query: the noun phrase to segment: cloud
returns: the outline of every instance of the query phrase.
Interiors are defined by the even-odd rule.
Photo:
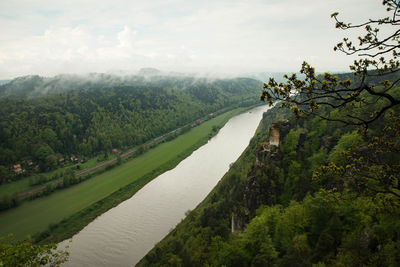
[[[136,38],[136,31],[132,31],[129,27],[125,25],[124,28],[124,30],[118,33],[118,39],[120,43],[119,46],[120,47],[132,48],[134,44],[134,42]]]
[[[300,67],[298,58],[308,60],[319,69],[324,70],[336,69],[345,70],[352,59],[331,51],[333,45],[343,37],[344,32],[335,30],[333,21],[328,15],[337,10],[344,19],[359,22],[371,17],[382,17],[377,1],[351,0],[305,0],[300,3],[294,0],[251,0],[247,1],[231,0],[212,1],[158,0],[113,1],[97,0],[79,1],[21,0],[17,1],[1,0],[0,7],[0,79],[29,74],[53,75],[66,72],[103,72],[113,69],[134,71],[142,67],[154,67],[166,70],[179,71],[207,71],[239,72],[271,70],[279,71],[296,70]]]

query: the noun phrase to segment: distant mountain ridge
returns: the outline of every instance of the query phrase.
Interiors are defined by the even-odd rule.
[[[217,81],[244,79],[255,80],[250,78],[219,79],[203,78],[199,78],[191,76],[162,76],[160,70],[150,68],[140,70],[138,75],[127,75],[121,76],[112,74],[98,73],[91,73],[86,75],[68,74],[62,74],[52,77],[44,77],[36,75],[31,75],[18,77],[0,86],[0,98],[10,97],[13,98],[31,98],[49,95],[55,95],[72,91],[79,90],[102,88],[107,88],[125,86],[152,86],[167,87],[181,89],[185,89],[199,83],[205,83]]]

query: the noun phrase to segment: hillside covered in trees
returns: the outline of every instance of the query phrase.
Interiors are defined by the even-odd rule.
[[[139,265],[146,266],[248,266],[324,266],[395,266],[399,265],[400,237],[399,175],[400,149],[399,145],[400,121],[397,115],[400,109],[395,108],[370,129],[366,135],[355,126],[345,126],[340,122],[329,122],[317,117],[294,119],[290,112],[275,108],[265,113],[257,133],[246,150],[204,202],[146,256]],[[343,117],[344,113],[326,108],[322,114]],[[396,89],[397,96],[400,90]]]
[[[0,166],[2,166],[2,179],[13,177],[10,173],[12,164],[20,163],[24,169],[38,165],[40,172],[56,168],[60,161],[73,155],[90,157],[102,153],[110,153],[113,148],[123,149],[141,144],[216,111],[254,104],[259,93],[260,82],[243,78],[209,81],[205,79],[162,77],[134,77],[130,80],[106,75],[96,75],[96,82],[92,82],[88,79],[70,79],[57,77],[50,79],[37,76],[18,78],[0,88],[3,93],[0,103]],[[41,91],[40,95],[33,97],[32,93]]]
[[[273,77],[264,85],[260,99],[276,106],[265,114],[256,134],[245,151],[206,199],[179,224],[171,233],[146,255],[138,265],[147,266],[400,266],[400,91],[399,66],[400,44],[398,26],[400,22],[399,1],[386,0],[382,3],[389,15],[381,19],[372,19],[360,24],[346,23],[338,19],[338,13],[331,14],[338,28],[345,30],[361,28],[366,32],[354,42],[345,38],[333,48],[348,55],[360,55],[349,68],[353,73],[338,75],[329,74],[317,75],[315,69],[307,63],[303,63],[300,72],[303,76],[300,80],[296,74],[284,76],[286,82],[277,82]]]

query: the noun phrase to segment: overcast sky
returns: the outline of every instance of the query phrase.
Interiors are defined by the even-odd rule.
[[[333,51],[333,45],[349,34],[334,28],[334,22],[329,15],[336,11],[340,12],[340,17],[355,22],[361,22],[368,18],[376,18],[384,14],[380,0],[246,0],[239,1],[233,0],[104,0],[0,0],[0,79],[6,79],[24,75],[35,74],[50,76],[62,73],[113,72],[133,72],[143,67],[154,67],[164,71],[196,72],[211,73],[230,73],[286,71],[297,71],[304,59],[316,67],[317,71],[346,71],[352,59]]]

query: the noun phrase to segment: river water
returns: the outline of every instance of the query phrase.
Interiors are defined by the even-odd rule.
[[[147,184],[132,197],[98,217],[73,237],[71,242],[67,240],[60,243],[59,249],[69,245],[70,259],[64,266],[134,266],[158,242],[185,217],[185,212],[195,208],[207,195],[229,169],[229,165],[237,159],[247,146],[267,108],[265,105],[231,118],[218,134],[180,163],[173,169],[162,174]]]

